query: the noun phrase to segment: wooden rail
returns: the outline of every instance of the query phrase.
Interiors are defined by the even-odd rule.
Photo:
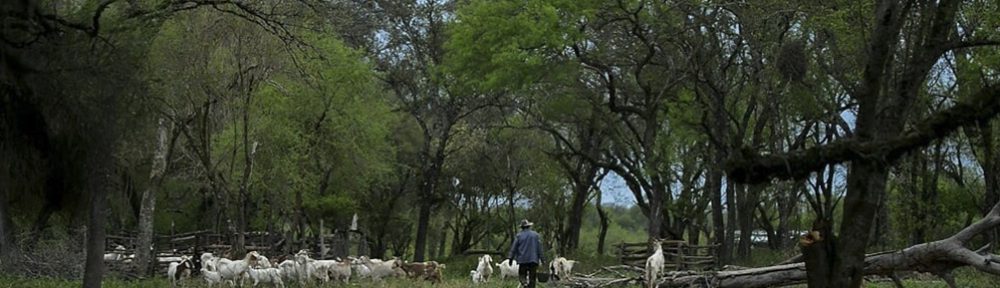
[[[156,273],[165,273],[168,265],[183,255],[196,257],[203,252],[211,252],[218,255],[230,249],[231,245],[227,243],[228,238],[226,235],[214,234],[207,230],[202,230],[170,235],[153,235],[153,254],[157,259],[155,266]],[[125,256],[123,260],[106,263],[109,269],[126,271],[131,265],[132,257],[135,253],[138,243],[137,236],[129,235],[106,235],[106,253],[119,253]],[[271,250],[269,234],[260,232],[248,232],[245,236],[247,250],[270,254]],[[117,249],[119,245],[125,247],[124,251]]]
[[[665,260],[665,269],[672,270],[710,270],[718,267],[717,252],[718,245],[690,245],[685,241],[673,241],[665,241],[661,243]],[[617,250],[616,254],[622,264],[637,267],[644,267],[646,259],[651,255],[650,246],[648,243],[622,243],[615,245]]]
[[[245,247],[247,251],[257,251],[268,257],[274,257],[288,251],[296,251],[300,249],[307,249],[315,253],[314,257],[318,259],[333,259],[339,257],[369,255],[369,246],[363,234],[359,231],[340,231],[325,234],[320,237],[315,237],[315,242],[304,238],[297,244],[291,244],[283,236],[270,234],[266,232],[246,232],[245,237]],[[235,239],[235,235],[217,234],[206,230],[167,235],[153,235],[153,254],[160,260],[155,263],[156,274],[165,274],[168,264],[183,255],[197,257],[204,252],[211,252],[218,256],[223,256],[231,247],[230,239]],[[132,265],[131,256],[135,254],[138,245],[137,236],[131,235],[106,235],[106,253],[121,253],[125,258],[118,261],[110,261],[106,263],[109,270],[128,271]],[[295,247],[284,247],[279,252],[276,247],[287,244]],[[117,249],[120,244],[125,250]]]

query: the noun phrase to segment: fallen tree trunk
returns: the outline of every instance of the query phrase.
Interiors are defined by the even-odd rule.
[[[968,266],[990,274],[1000,275],[1000,256],[986,252],[985,249],[973,250],[965,247],[972,238],[1000,224],[1000,203],[997,203],[985,217],[946,239],[916,245],[900,250],[871,254],[866,257],[864,275],[880,275],[892,277],[894,273],[907,271],[926,272],[941,276],[951,287],[955,287],[951,272],[956,268]],[[710,287],[765,287],[798,284],[806,282],[806,269],[804,263],[794,263],[732,271],[722,271],[663,278],[657,287],[685,287],[691,285],[706,285]]]

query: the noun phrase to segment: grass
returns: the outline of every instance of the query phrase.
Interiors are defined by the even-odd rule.
[[[450,278],[441,284],[433,285],[427,282],[401,279],[393,279],[382,282],[361,281],[352,283],[348,285],[309,285],[301,286],[295,283],[286,284],[286,287],[302,287],[306,288],[321,287],[367,287],[390,288],[464,288],[473,287],[468,278]],[[42,278],[28,279],[4,276],[0,276],[0,288],[14,287],[19,288],[80,287],[80,281]],[[959,287],[983,288],[992,287],[1000,287],[1000,277],[985,274],[971,269],[966,268],[956,271],[956,278]],[[105,280],[103,287],[110,288],[140,288],[169,287],[168,281],[162,277],[148,280],[134,281],[111,279]],[[929,277],[920,277],[916,279],[903,280],[905,287],[943,288],[948,286],[942,281]],[[477,288],[516,288],[518,283],[509,278],[503,281],[492,279],[489,283],[476,285]],[[890,282],[879,282],[875,283],[867,283],[865,287],[889,288],[895,286]],[[194,279],[186,283],[184,287],[208,287],[199,279]],[[805,287],[805,285],[797,285],[792,287]],[[556,287],[539,285],[539,287]]]
[[[469,279],[450,279],[438,285],[434,285],[423,281],[412,281],[401,279],[392,279],[380,283],[365,281],[354,282],[348,285],[299,285],[295,283],[286,283],[286,287],[371,287],[394,288],[422,288],[426,287],[447,288],[466,288],[471,286]],[[39,288],[80,287],[81,282],[77,280],[47,279],[43,278],[30,279],[7,277],[0,277],[0,288]],[[110,279],[106,279],[102,285],[107,288],[139,288],[170,287],[169,283],[164,277],[155,279],[133,281]],[[508,279],[504,281],[493,280],[489,283],[475,286],[485,288],[513,288],[518,286],[514,280]],[[185,282],[184,287],[208,287],[201,279],[193,279]],[[261,287],[269,287],[262,284]]]
[[[308,285],[302,286],[296,283],[286,283],[286,287],[367,287],[390,288],[466,288],[470,287],[483,288],[517,288],[516,281],[509,278],[503,281],[493,277],[489,283],[472,286],[468,273],[475,267],[476,261],[475,257],[456,257],[438,261],[447,265],[444,275],[446,281],[435,285],[428,282],[402,279],[390,279],[383,282],[373,282],[369,280],[355,281],[347,285]],[[26,278],[4,275],[0,271],[0,288],[80,287],[80,281],[51,278]],[[955,276],[958,286],[975,288],[1000,287],[1000,277],[980,272],[970,268],[956,269]],[[144,280],[125,280],[110,278],[105,279],[103,287],[114,288],[139,288],[170,287],[169,282],[163,277]],[[754,267],[764,266],[779,262],[787,258],[789,253],[779,251],[775,252],[765,249],[753,250],[753,258],[735,265]],[[578,273],[589,273],[603,266],[618,264],[612,256],[571,256],[567,258],[581,261],[573,270]],[[945,283],[938,278],[931,276],[918,276],[904,280],[905,287],[926,287],[930,288],[947,287]],[[199,277],[186,282],[184,287],[208,287]],[[866,287],[888,288],[895,287],[891,282],[866,283]],[[805,285],[796,285],[790,287],[805,287]],[[538,287],[557,287],[552,285]]]

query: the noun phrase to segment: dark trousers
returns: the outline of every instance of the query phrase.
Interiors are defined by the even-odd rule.
[[[519,263],[519,269],[518,273],[520,282],[522,287],[530,288],[534,288],[536,284],[537,270],[539,263]]]

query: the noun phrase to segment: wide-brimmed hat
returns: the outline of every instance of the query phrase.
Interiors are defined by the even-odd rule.
[[[520,224],[520,227],[530,227],[534,225],[535,224],[531,222],[526,219],[523,219]]]

